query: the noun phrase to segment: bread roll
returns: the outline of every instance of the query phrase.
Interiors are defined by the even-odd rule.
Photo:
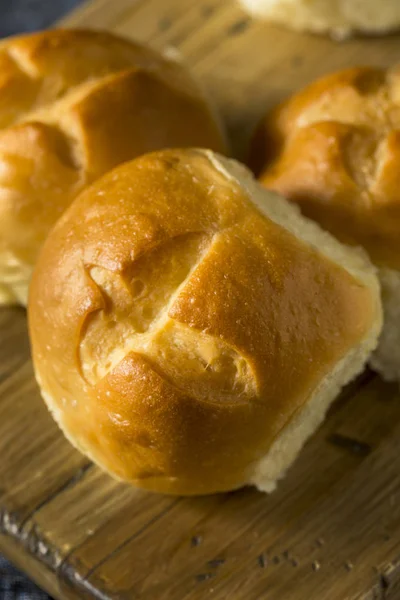
[[[383,33],[398,28],[400,24],[400,4],[398,0],[252,0],[239,0],[244,8],[256,16],[261,17],[297,30],[307,30],[319,33],[329,32],[332,36],[338,39],[346,38],[354,32]]]
[[[189,495],[225,491],[250,483],[270,492],[319,423],[342,386],[360,372],[376,343],[381,325],[380,291],[374,270],[363,253],[345,247],[304,217],[284,200],[258,186],[244,167],[205,150],[173,150],[150,154],[120,166],[83,192],[58,222],[45,243],[32,280],[29,303],[29,324],[36,377],[47,405],[70,441],[112,475],[141,487],[160,492]]]
[[[118,164],[146,152],[167,147],[200,145],[223,152],[224,146],[220,131],[200,90],[182,65],[138,44],[120,39],[110,34],[90,31],[55,30],[8,39],[0,43],[0,303],[26,303],[28,284],[39,249],[51,227],[82,188]]]
[[[349,69],[323,78],[296,94],[267,115],[260,125],[253,140],[250,161],[254,171],[265,186],[281,193],[298,204],[305,215],[315,220],[341,240],[349,244],[364,246],[379,270],[382,287],[385,323],[380,344],[372,359],[372,365],[388,380],[400,380],[400,132],[400,70],[396,68],[387,71],[375,68],[362,67]]]

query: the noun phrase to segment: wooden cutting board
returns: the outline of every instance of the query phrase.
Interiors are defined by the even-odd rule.
[[[307,446],[277,491],[269,497],[250,489],[224,495],[194,499],[160,497],[116,483],[71,448],[59,432],[42,403],[32,375],[24,310],[0,309],[0,549],[57,599],[101,599],[182,600],[210,598],[221,600],[313,600],[400,599],[400,397],[395,386],[385,385],[368,371],[341,396],[324,425]],[[215,97],[228,126],[237,156],[242,156],[249,131],[266,108],[325,71],[361,63],[384,65],[400,60],[400,37],[360,39],[338,44],[324,38],[296,34],[249,20],[233,0],[94,0],[64,20],[65,25],[107,28],[161,48],[168,44],[178,47]]]

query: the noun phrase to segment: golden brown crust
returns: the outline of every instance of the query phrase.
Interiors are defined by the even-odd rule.
[[[250,165],[263,184],[283,194],[300,205],[304,214],[316,220],[343,241],[365,247],[375,262],[382,266],[400,269],[400,197],[398,193],[400,182],[399,168],[400,160],[400,78],[398,69],[386,70],[369,67],[362,67],[345,70],[323,78],[296,94],[265,117],[255,134],[251,148]]]
[[[61,218],[45,243],[32,282],[29,309],[30,330],[36,374],[47,402],[71,441],[114,475],[155,491],[184,494],[207,493],[235,488],[247,482],[255,463],[263,456],[286,423],[307,400],[332,367],[365,336],[375,316],[375,298],[353,276],[259,212],[242,187],[218,170],[206,152],[193,150],[155,152],[119,167],[82,193]]]
[[[202,146],[222,151],[224,147],[220,133],[204,99],[184,67],[138,44],[126,41],[104,32],[54,30],[9,39],[0,44],[0,281],[7,281],[7,261],[17,261],[30,266],[34,265],[39,248],[52,225],[82,188],[119,163],[149,151],[169,147]]]

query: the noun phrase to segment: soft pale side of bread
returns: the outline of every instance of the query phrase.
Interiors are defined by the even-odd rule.
[[[362,251],[345,247],[300,214],[296,207],[258,185],[243,166],[208,151],[178,150],[152,154],[119,167],[78,197],[53,230],[45,244],[34,275],[29,304],[29,322],[36,377],[46,403],[70,442],[115,477],[154,491],[187,495],[226,491],[249,483],[270,492],[321,421],[338,391],[361,371],[376,344],[382,323],[379,286],[375,271]],[[142,203],[149,194],[152,203]]]
[[[384,314],[384,324],[377,349],[371,357],[371,365],[375,369],[388,381],[400,381],[400,272],[395,270],[382,267],[379,270],[379,275],[382,292],[382,299]]]
[[[105,32],[77,30],[49,30],[44,32],[10,38],[0,42],[0,304],[26,303],[30,278],[40,248],[51,228],[76,195],[86,186],[117,165],[149,151],[170,147],[204,146],[223,152],[227,148],[221,126],[202,89],[176,55],[158,53],[149,48]]]
[[[19,304],[26,306],[28,301],[28,283],[31,277],[32,270],[32,266],[23,262],[14,256],[12,252],[8,251],[0,252],[0,301],[0,305]]]
[[[319,33],[328,32],[338,39],[347,38],[352,32],[383,33],[398,28],[400,24],[400,4],[397,0],[340,0],[240,0],[241,4],[254,15],[261,17],[297,30],[307,30]]]

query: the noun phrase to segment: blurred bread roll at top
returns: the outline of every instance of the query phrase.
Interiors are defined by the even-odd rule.
[[[251,150],[250,163],[255,173],[266,187],[278,191],[300,206],[305,215],[315,220],[345,243],[363,246],[379,269],[385,314],[385,324],[379,347],[372,360],[373,365],[388,380],[400,379],[400,72],[398,67],[387,70],[369,67],[349,69],[324,77],[293,96],[266,115],[256,131]]]
[[[398,28],[400,24],[400,2],[396,0],[239,0],[244,8],[254,15],[283,25],[298,30],[306,30],[318,33],[329,33],[337,39],[345,38],[355,32],[376,33],[383,33]]]
[[[143,46],[104,32],[72,30],[54,30],[7,39],[0,43],[0,303],[26,303],[29,280],[40,248],[51,227],[82,188],[118,164],[152,150],[199,145],[224,152],[224,143],[214,117],[200,89],[182,64]]]
[[[87,189],[75,200],[53,229],[43,247],[33,277],[29,301],[29,323],[35,372],[44,399],[69,441],[113,475],[147,489],[174,494],[201,494],[230,490],[250,482],[269,492],[296,456],[306,439],[322,421],[327,409],[343,385],[360,372],[376,343],[381,326],[379,288],[375,272],[364,253],[345,247],[300,214],[297,208],[258,185],[243,166],[205,150],[173,150],[149,154],[120,166]]]

